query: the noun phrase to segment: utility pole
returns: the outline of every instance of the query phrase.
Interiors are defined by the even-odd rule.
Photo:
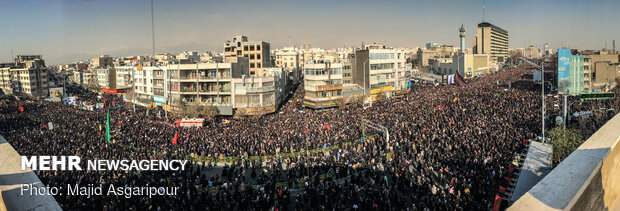
[[[546,143],[545,134],[545,94],[545,86],[546,86],[544,82],[545,82],[544,75],[545,77],[544,64],[544,60],[541,60],[542,74],[541,73],[542,87],[542,135],[543,143]]]
[[[564,99],[564,103],[563,116],[563,121],[564,119],[563,123],[564,127],[566,126],[567,114],[568,109],[567,107],[567,103],[568,97],[565,93],[565,95],[563,95]]]

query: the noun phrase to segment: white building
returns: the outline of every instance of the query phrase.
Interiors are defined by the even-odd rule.
[[[320,61],[315,62],[309,61],[304,66],[304,86],[305,94],[303,102],[303,106],[314,108],[323,108],[336,106],[336,100],[341,99],[343,86],[342,81],[342,70],[344,65],[341,63],[332,63]]]
[[[407,52],[404,50],[388,48],[369,48],[371,49],[357,50],[355,56],[355,61],[353,69],[353,83],[360,85],[367,93],[390,92],[405,89],[406,87],[406,79],[405,75],[407,66],[406,62],[407,56]],[[370,91],[376,89],[381,91]]]

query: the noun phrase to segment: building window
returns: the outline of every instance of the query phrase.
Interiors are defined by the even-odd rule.
[[[253,59],[251,60],[255,59],[255,54],[250,54],[250,59]]]
[[[248,46],[246,45],[244,45],[244,51],[248,51]]]
[[[373,60],[390,59],[394,59],[394,53],[371,53],[370,55],[370,59]]]
[[[249,48],[250,51],[254,51],[255,48],[254,45],[251,45]]]
[[[257,45],[256,48],[256,50],[261,50],[261,46],[259,45]]]
[[[261,59],[261,54],[257,54],[256,57],[256,59]]]
[[[250,63],[250,68],[255,68],[255,63]]]
[[[248,54],[245,54],[242,56],[247,58],[248,56]]]
[[[261,68],[261,63],[257,63],[257,67],[260,68]]]

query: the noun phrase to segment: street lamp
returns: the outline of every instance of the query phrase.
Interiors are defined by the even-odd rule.
[[[541,65],[540,66],[522,57],[519,58],[519,59],[530,64],[535,67],[541,69],[541,78],[542,84],[541,82],[542,88],[542,93],[541,91],[542,101],[542,140],[544,144],[546,142],[545,135],[545,96],[544,69],[544,60],[541,60]]]

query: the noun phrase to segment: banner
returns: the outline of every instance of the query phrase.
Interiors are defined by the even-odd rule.
[[[173,137],[172,144],[177,145],[177,141],[179,137],[178,132],[179,131],[177,131],[174,138]]]
[[[110,121],[109,110],[109,106],[107,110],[106,127],[106,142],[110,143]]]

